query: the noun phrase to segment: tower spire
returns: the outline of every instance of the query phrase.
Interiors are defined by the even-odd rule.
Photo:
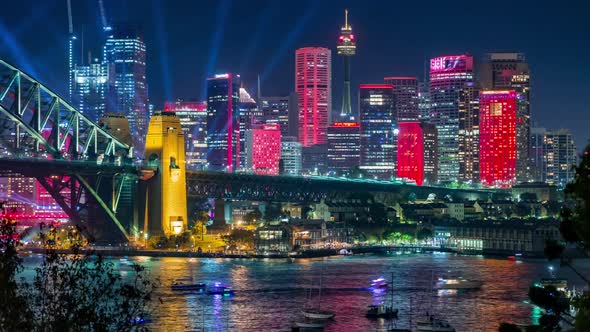
[[[345,24],[341,29],[337,47],[338,55],[343,56],[344,64],[344,86],[343,91],[342,106],[340,114],[341,119],[349,120],[352,115],[350,89],[350,58],[356,54],[356,40],[351,27],[348,23],[348,9],[345,9]]]
[[[345,9],[345,29],[348,29],[348,9]]]

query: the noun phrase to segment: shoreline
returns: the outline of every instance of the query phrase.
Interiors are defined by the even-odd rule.
[[[299,252],[295,254],[283,253],[261,254],[234,254],[212,253],[200,253],[188,251],[124,249],[119,248],[113,249],[104,249],[82,249],[81,253],[91,252],[105,256],[116,257],[136,257],[140,256],[155,257],[210,258],[251,259],[285,259],[316,258],[338,256],[350,256],[339,254],[340,249],[312,249]],[[414,246],[370,246],[366,247],[347,248],[352,251],[354,256],[368,254],[380,254],[384,255],[396,252],[426,253],[439,252],[463,255],[476,256],[480,255],[491,258],[502,258],[515,257],[513,252],[460,251],[449,248],[426,247]],[[47,248],[26,248],[19,250],[20,254],[24,253],[42,254],[46,252]],[[525,253],[520,258],[544,258],[543,253]],[[54,249],[59,254],[72,254],[71,249]]]

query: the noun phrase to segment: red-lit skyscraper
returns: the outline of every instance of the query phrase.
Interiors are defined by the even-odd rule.
[[[431,184],[436,182],[436,178],[437,156],[436,152],[437,148],[437,137],[436,128],[433,124],[415,121],[411,122],[400,122],[399,126],[397,160],[397,177],[416,181],[416,184],[421,185],[425,182]]]
[[[279,175],[279,161],[281,157],[281,133],[279,124],[264,124],[262,125],[256,125],[251,129],[246,131],[246,162],[247,168],[258,174],[265,175]]]
[[[515,182],[516,170],[516,92],[513,90],[494,90],[480,92],[480,136],[479,140],[480,144],[480,177],[482,184],[490,186],[510,187]]]
[[[299,117],[298,121],[299,127],[299,142],[305,147],[313,145],[326,143],[326,133],[329,121],[329,114],[331,111],[331,52],[329,49],[320,47],[304,47],[296,50],[295,69],[295,85],[299,100]]]

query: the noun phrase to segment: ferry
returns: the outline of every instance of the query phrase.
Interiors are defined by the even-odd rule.
[[[371,281],[371,288],[377,289],[378,288],[387,288],[388,286],[388,282],[382,277],[381,277]]]
[[[438,279],[435,285],[435,289],[443,290],[446,289],[480,289],[484,283],[480,281],[468,280],[462,277],[450,278],[442,277]]]

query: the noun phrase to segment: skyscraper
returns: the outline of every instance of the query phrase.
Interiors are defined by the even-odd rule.
[[[256,102],[246,90],[245,88],[240,88],[239,91],[240,99],[239,104],[240,124],[239,122],[240,131],[239,135],[240,139],[240,163],[241,167],[246,167],[246,158],[248,145],[246,143],[246,132],[259,124],[264,124],[263,111],[259,109]]]
[[[459,175],[459,181],[463,183],[478,183],[480,179],[479,176],[480,169],[479,168],[479,94],[480,90],[476,82],[467,82],[465,86],[459,93],[459,120],[458,143]]]
[[[417,185],[421,185],[425,182],[431,184],[436,182],[436,169],[437,165],[436,142],[436,128],[433,124],[414,121],[399,122],[399,133],[397,139],[398,143],[397,158],[397,177],[415,180]]]
[[[488,186],[511,187],[515,182],[516,166],[516,93],[514,90],[491,90],[480,92],[480,135],[479,139],[480,149],[480,171],[481,183]]]
[[[281,157],[280,166],[281,175],[292,175],[296,176],[301,174],[302,164],[302,150],[301,145],[298,141],[296,137],[286,136],[288,137],[282,137],[281,148]]]
[[[246,146],[247,144],[246,168],[257,174],[264,175],[279,175],[279,162],[281,158],[281,134],[279,124],[263,124],[261,125],[254,125],[253,128],[246,131]]]
[[[396,155],[396,136],[398,132],[394,109],[395,103],[393,88],[392,84],[360,84],[360,114],[359,118],[361,131],[360,136],[360,168],[365,170],[373,177],[384,179],[390,179],[395,175]]]
[[[405,121],[417,121],[419,118],[419,90],[417,77],[395,76],[385,77],[384,80],[386,84],[390,84],[394,86],[395,104],[395,109],[398,122]]]
[[[179,119],[184,133],[185,147],[185,160],[187,169],[203,169],[207,161],[207,107],[206,102],[189,102],[178,100],[177,102],[165,102],[165,111],[169,111],[174,112]]]
[[[106,96],[108,89],[109,79],[108,70],[108,66],[96,59],[94,59],[92,63],[86,66],[77,66],[73,71],[74,74],[73,89],[71,100],[72,105],[82,113],[88,117],[91,121],[96,122],[103,116],[106,110]]]
[[[207,161],[209,170],[233,172],[239,168],[240,164],[240,128],[239,95],[240,79],[239,75],[235,75],[229,73],[216,75],[212,78],[208,78],[207,83]]]
[[[545,132],[543,148],[543,180],[547,183],[557,185],[563,188],[568,183],[574,179],[575,171],[573,167],[577,165],[577,158],[576,147],[571,132],[566,129],[558,129],[560,130],[549,131]]]
[[[424,122],[424,121],[429,122],[431,115],[431,108],[430,91],[428,82],[419,82],[418,89],[419,89],[418,98],[418,105],[419,119]]]
[[[358,122],[337,122],[328,127],[327,136],[328,143],[327,154],[327,161],[328,171],[332,171],[339,175],[347,173],[354,167],[358,167],[360,164],[360,126]]]
[[[263,115],[263,119],[265,123],[274,123],[279,124],[282,137],[292,136],[297,138],[298,128],[298,99],[297,94],[294,92],[286,96],[280,96],[260,97],[258,103]]]
[[[486,62],[482,64],[481,71],[479,75],[484,89],[506,89],[515,90],[517,94],[517,105],[516,114],[517,122],[516,127],[517,143],[517,156],[516,177],[518,182],[531,181],[534,173],[531,169],[531,159],[530,155],[531,143],[530,144],[531,126],[530,89],[531,88],[529,67],[524,54],[520,53],[492,53],[487,55]]]
[[[146,47],[139,29],[131,25],[115,25],[108,37],[103,50],[105,62],[108,66],[109,88],[106,110],[123,114],[129,119],[135,150],[139,155],[143,155],[148,122],[148,104],[146,70]]]
[[[331,109],[331,52],[329,49],[320,47],[304,47],[296,50],[295,69],[295,87],[299,100],[299,117],[298,121],[299,127],[299,142],[305,147],[317,144],[326,144],[326,131],[328,126]]]
[[[344,63],[344,80],[342,102],[342,106],[340,116],[343,120],[349,120],[352,115],[350,87],[350,63],[351,57],[355,55],[356,51],[356,40],[354,35],[352,32],[352,28],[348,23],[348,10],[345,10],[345,23],[341,30],[337,46],[337,51],[338,55],[342,55]]]
[[[430,83],[431,113],[430,122],[436,125],[438,136],[438,182],[447,183],[458,181],[460,168],[459,155],[460,100],[467,106],[471,101],[463,99],[470,95],[463,92],[469,85],[473,85],[473,57],[469,55],[435,57],[430,60]]]
[[[544,181],[544,159],[543,148],[546,131],[546,128],[534,127],[531,130],[531,168],[533,172],[533,181],[540,182]]]

